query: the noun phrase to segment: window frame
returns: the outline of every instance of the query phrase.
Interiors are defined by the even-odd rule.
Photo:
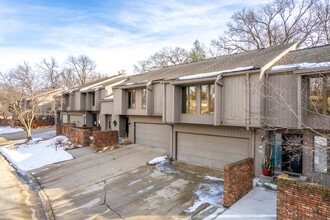
[[[128,90],[128,109],[135,109],[136,107],[136,89],[132,89]],[[134,98],[133,97],[134,95]],[[134,100],[134,103],[133,101]]]
[[[213,106],[213,112],[211,112],[211,98],[212,100],[211,92],[211,86],[213,86],[214,88],[214,94],[212,95],[215,95],[215,87],[214,84],[201,84],[200,87],[200,115],[213,115],[214,113],[214,103]],[[207,104],[207,109],[208,109],[207,113],[202,113],[202,87],[205,86],[207,87],[207,97],[208,95]],[[212,98],[214,99],[216,98]],[[214,101],[216,100],[213,100]]]
[[[92,106],[95,106],[95,92],[93,92],[91,93],[92,97]]]
[[[146,88],[143,88],[142,90],[141,107],[142,109],[146,109],[147,101],[147,92]]]
[[[326,86],[330,83],[330,77],[329,73],[324,73],[326,74],[315,74],[307,76],[308,99],[307,105],[308,115],[312,115],[310,116],[317,115],[330,115],[330,110],[329,112],[330,104],[330,87]],[[321,112],[318,112],[317,108],[317,106],[315,110],[315,102],[312,101],[311,96],[311,79],[314,78],[319,78],[323,79],[322,82],[322,89],[321,93],[322,99],[322,107]],[[311,106],[312,104],[312,108]]]
[[[190,85],[188,86],[182,86],[181,89],[181,113],[183,114],[192,115],[196,115],[197,113],[197,85]],[[192,100],[188,97],[190,97],[190,89],[191,87],[195,87],[195,98],[196,104],[194,113],[191,113],[190,108],[190,100]],[[185,99],[184,96],[184,89],[185,91]],[[184,109],[184,105],[185,103],[185,107]],[[185,109],[185,113],[184,111]]]
[[[326,172],[325,172],[318,170],[315,169],[315,163],[316,151],[316,147],[315,138],[318,137],[325,138],[327,142],[327,146],[329,143],[329,140],[328,142],[327,138],[320,136],[315,135],[314,137],[313,135],[313,164],[312,168],[314,172],[324,174],[330,174],[329,164],[329,160],[328,156],[329,152],[328,153],[329,149],[328,150],[326,146],[325,152],[326,154]]]

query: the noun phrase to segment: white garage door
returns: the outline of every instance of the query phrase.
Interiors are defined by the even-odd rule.
[[[225,165],[249,157],[249,139],[243,138],[226,137],[218,136],[201,135],[195,134],[181,133],[177,133],[177,160],[184,162],[198,165],[205,166],[212,168],[223,169]]]
[[[75,123],[76,123],[77,128],[78,127],[82,127],[84,123],[84,119],[83,116],[79,115],[70,115],[70,122]]]
[[[156,147],[168,149],[168,153],[170,148],[171,134],[171,126],[167,125],[156,124],[136,123],[135,134],[135,140],[137,144],[140,144],[153,147]]]
[[[66,114],[62,116],[63,120],[63,123],[68,123],[68,118]]]

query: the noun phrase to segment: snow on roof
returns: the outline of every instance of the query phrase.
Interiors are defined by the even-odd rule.
[[[80,91],[93,91],[98,89],[102,87],[102,85],[98,85],[100,86],[91,87],[93,88],[87,88]]]
[[[235,72],[249,70],[254,69],[254,66],[248,66],[246,67],[240,67],[233,69],[226,70],[220,71],[215,72],[205,73],[198,74],[185,76],[177,78],[177,80],[186,80],[197,79],[202,78],[213,77],[217,76],[221,74]]]
[[[147,82],[147,80],[143,80],[145,81],[142,81],[134,83],[128,83],[124,84],[124,86],[128,86],[135,85],[143,84]]]
[[[73,88],[75,89],[70,89],[63,92],[63,94],[67,93],[71,93],[71,92],[79,90],[79,88]]]
[[[113,100],[114,99],[114,95],[108,95],[110,96],[106,96],[103,100]]]
[[[311,63],[306,63],[306,62],[304,63],[291,64],[285,65],[281,65],[275,66],[271,68],[271,71],[275,71],[291,69],[295,69],[302,70],[308,69],[325,68],[330,67],[330,62]]]

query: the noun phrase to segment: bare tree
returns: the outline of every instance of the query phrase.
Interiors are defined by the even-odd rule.
[[[38,85],[40,81],[39,76],[31,67],[28,63],[24,62],[13,69],[7,74],[1,74],[2,87],[2,91],[1,102],[12,114],[14,118],[19,120],[24,127],[26,131],[27,139],[30,140],[31,138],[31,126],[34,119],[37,113],[36,109],[40,100],[37,99],[36,96],[39,87]]]
[[[134,66],[134,71],[137,73],[142,73],[150,71],[155,70],[172,65],[182,64],[188,61],[189,53],[183,48],[177,47],[173,49],[169,47],[166,48],[164,48],[152,55],[148,58],[146,60],[140,61],[135,65]]]
[[[77,57],[73,56],[69,56],[66,63],[74,74],[75,74],[76,80],[78,85],[82,85],[87,83],[89,81],[100,78],[100,74],[95,72],[96,66],[95,62],[86,55],[81,55]]]
[[[319,32],[322,22],[319,20],[318,16],[321,16],[324,20],[323,25],[328,28],[328,17],[322,13],[316,13],[317,11],[314,7],[322,7],[323,10],[324,3],[323,3],[318,0],[275,0],[272,2],[254,9],[244,9],[233,14],[232,21],[228,23],[228,30],[216,40],[212,40],[212,45],[220,51],[220,54],[227,54],[258,49],[285,44],[292,42],[296,42],[299,46],[303,44],[309,47],[326,43],[326,40],[321,36],[315,36],[319,33],[319,35],[323,35],[323,32]],[[315,37],[319,39],[315,41]]]
[[[46,86],[46,87],[50,87],[53,90],[58,88],[62,86],[61,75],[62,73],[58,64],[55,58],[53,57],[51,57],[49,61],[47,59],[43,59],[40,64],[37,64],[37,65],[40,69],[41,73],[43,76]]]
[[[77,79],[75,75],[73,70],[70,68],[63,68],[61,71],[61,79],[63,82],[65,86],[65,87],[70,88],[71,88],[77,85]]]

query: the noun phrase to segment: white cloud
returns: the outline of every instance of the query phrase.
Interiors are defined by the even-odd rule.
[[[124,7],[117,13],[107,13],[107,6],[95,12],[77,11],[64,8],[51,8],[29,5],[14,8],[2,5],[6,10],[1,10],[6,12],[0,18],[0,29],[5,31],[0,32],[0,71],[6,71],[25,60],[31,63],[39,62],[42,58],[53,56],[62,63],[70,55],[86,54],[96,61],[99,72],[114,74],[123,67],[130,74],[133,70],[132,65],[138,61],[144,59],[161,48],[171,46],[179,46],[187,49],[191,48],[193,41],[197,39],[206,44],[219,35],[225,28],[233,12],[246,4],[244,0],[228,1],[197,1],[185,3],[181,1],[170,0],[168,1],[144,1],[124,3]],[[6,45],[10,34],[22,41]],[[17,35],[26,33],[26,37],[31,44],[25,45],[25,38]],[[265,0],[261,0],[253,4],[264,3]],[[18,13],[23,13],[26,17],[22,16]],[[53,18],[58,22],[54,23]],[[47,18],[47,14],[52,15]]]

